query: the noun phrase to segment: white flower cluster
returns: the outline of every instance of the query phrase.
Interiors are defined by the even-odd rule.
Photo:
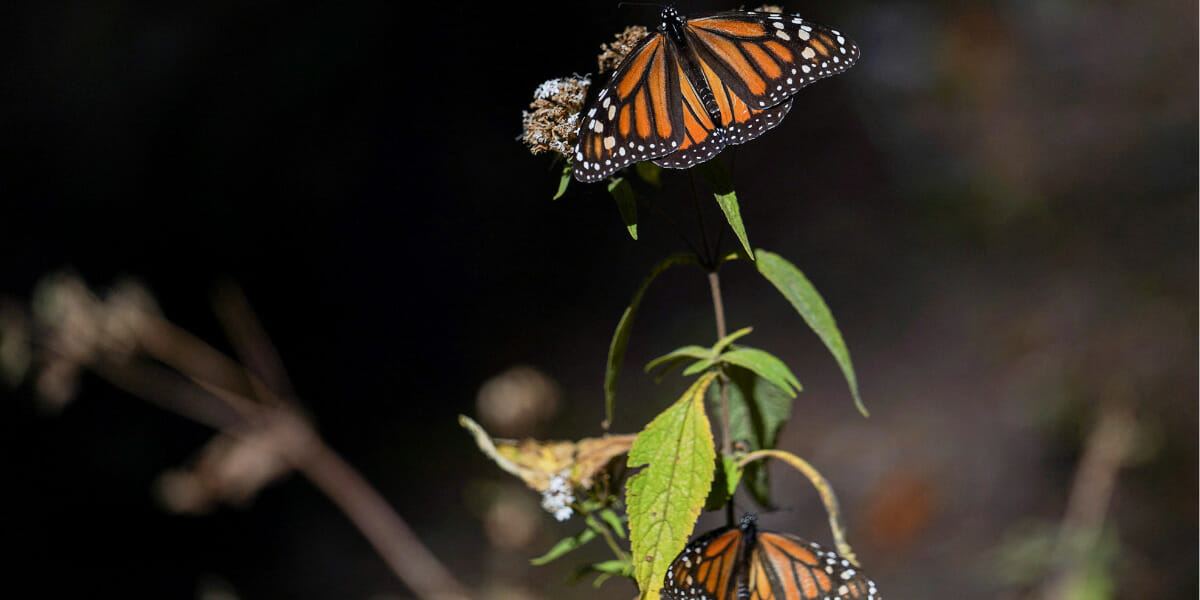
[[[591,82],[589,78],[576,75],[572,77],[547,80],[538,86],[535,91],[535,99],[547,99],[567,91],[570,95],[563,99],[569,102],[582,103],[583,95]]]
[[[535,91],[535,98],[542,99],[548,98],[560,92],[560,85],[561,79],[552,79],[546,81],[539,85]]]
[[[572,517],[573,511],[570,505],[575,499],[568,477],[568,471],[564,470],[551,478],[549,488],[542,492],[542,507],[559,521],[564,521]]]

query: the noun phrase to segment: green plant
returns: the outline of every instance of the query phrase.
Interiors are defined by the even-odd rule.
[[[731,264],[751,266],[772,285],[821,339],[842,370],[857,409],[866,416],[848,349],[826,303],[800,269],[779,255],[751,245],[728,168],[718,158],[693,167],[719,207],[738,242],[737,250],[720,251],[720,238],[710,245],[700,213],[701,244],[694,244],[681,232],[691,251],[663,258],[647,275],[621,316],[611,340],[604,382],[605,418],[600,427],[606,433],[616,410],[617,384],[642,297],[663,271],[686,265],[700,269],[708,280],[718,333],[713,344],[687,344],[651,361],[644,369],[660,379],[674,370],[694,379],[686,391],[634,436],[608,436],[573,442],[504,442],[492,439],[472,420],[462,416],[461,423],[473,432],[481,449],[506,470],[520,477],[543,496],[543,506],[561,521],[579,512],[585,527],[533,561],[538,565],[554,560],[591,541],[604,540],[613,551],[613,559],[580,567],[578,574],[596,573],[597,584],[616,574],[635,579],[643,598],[657,598],[668,566],[684,547],[701,510],[731,509],[730,501],[740,484],[760,505],[770,505],[769,482],[760,459],[773,456],[795,467],[816,485],[826,507],[840,554],[858,565],[844,535],[834,493],[823,477],[808,462],[774,447],[801,385],[786,363],[766,350],[746,345],[753,328],[727,333],[719,272]],[[572,177],[571,155],[589,80],[577,77],[548,81],[538,88],[531,111],[525,113],[525,141],[535,153],[555,150],[567,160],[555,198],[565,195]],[[649,162],[640,162],[613,175],[606,186],[632,239],[638,239],[638,206],[664,213],[656,203],[664,185],[659,168]],[[608,451],[598,454],[584,448],[602,445]],[[634,43],[619,36],[625,51]]]

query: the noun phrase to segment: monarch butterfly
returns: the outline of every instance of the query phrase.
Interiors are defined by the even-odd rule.
[[[875,584],[845,559],[817,544],[786,533],[757,531],[754,514],[745,514],[739,526],[714,530],[692,541],[669,566],[661,594],[661,600],[881,600]]]
[[[687,19],[671,7],[662,10],[660,30],[647,36],[628,53],[582,118],[574,155],[574,177],[583,182],[597,181],[630,164],[651,159],[662,167],[685,168],[711,159],[728,144],[742,144],[778,125],[791,107],[791,99],[803,86],[849,69],[860,56],[856,44],[841,33],[794,16],[759,12],[724,12]]]

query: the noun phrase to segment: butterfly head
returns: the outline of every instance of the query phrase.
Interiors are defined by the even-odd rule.
[[[739,527],[743,534],[752,536],[756,530],[756,526],[757,518],[755,514],[747,512],[743,516],[740,522]]]
[[[661,21],[659,30],[665,33],[680,29],[685,24],[685,20],[676,8],[669,6],[664,6],[661,11],[660,16]]]

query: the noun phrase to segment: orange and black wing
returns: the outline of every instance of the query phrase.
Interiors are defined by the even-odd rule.
[[[729,12],[689,19],[684,30],[689,48],[705,66],[705,75],[715,92],[719,84],[725,86],[751,109],[766,109],[782,103],[812,82],[844,72],[858,60],[860,54],[857,45],[839,31],[816,24],[793,15],[755,12]]]
[[[846,559],[816,543],[788,534],[773,532],[759,532],[757,543],[750,557],[747,576],[748,600],[882,600],[875,584]]]
[[[728,121],[722,108],[721,119],[714,120],[714,115],[705,105],[703,98],[702,82],[693,82],[684,69],[679,68],[677,75],[681,92],[680,104],[675,107],[682,121],[683,138],[679,146],[671,153],[654,160],[655,164],[664,167],[682,169],[712,159],[728,144],[728,132],[725,126]]]
[[[584,182],[597,181],[630,164],[647,160],[668,168],[685,168],[711,159],[729,144],[742,144],[778,125],[791,108],[791,97],[809,83],[844,71],[852,66],[860,54],[856,45],[837,31],[789,15],[749,12],[722,13],[686,20],[673,11],[664,11],[664,19],[674,19],[681,24],[681,40],[660,32],[651,34],[628,54],[590,108],[582,115],[573,165],[575,178]]]
[[[597,181],[632,163],[653,159],[675,151],[687,142],[684,128],[689,126],[679,108],[686,103],[680,83],[680,60],[674,44],[664,35],[656,33],[647,37],[626,56],[588,110],[582,114],[573,165],[574,178],[584,182]]]
[[[736,565],[743,540],[742,532],[737,528],[725,528],[710,532],[692,541],[669,566],[661,593],[661,600],[738,600]]]

